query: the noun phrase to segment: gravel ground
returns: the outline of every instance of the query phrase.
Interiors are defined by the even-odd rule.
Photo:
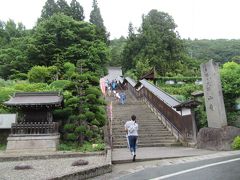
[[[103,156],[96,156],[72,158],[61,158],[57,159],[39,160],[35,160],[8,162],[0,162],[0,180],[32,180],[36,180],[51,179],[51,178],[80,171],[92,168],[98,166],[106,164],[106,157],[102,155]],[[81,159],[86,160],[90,163],[89,164],[84,166],[71,166],[71,164],[75,161]],[[14,170],[15,165],[22,165],[22,164],[26,165],[30,165],[34,168],[33,169],[23,170]]]

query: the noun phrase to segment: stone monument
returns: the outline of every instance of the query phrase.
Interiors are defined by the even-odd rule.
[[[208,127],[216,128],[220,128],[227,125],[227,121],[224,103],[223,98],[221,82],[220,77],[218,70],[218,65],[211,60],[206,63],[201,64],[201,74],[203,82],[204,94],[206,109],[207,115]]]

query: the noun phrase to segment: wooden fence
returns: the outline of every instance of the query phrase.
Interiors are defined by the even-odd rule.
[[[56,122],[31,122],[27,123],[13,123],[11,128],[11,132],[10,136],[26,135],[46,135],[58,133],[58,123]]]

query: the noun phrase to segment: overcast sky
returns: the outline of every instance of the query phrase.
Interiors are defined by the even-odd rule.
[[[134,27],[138,28],[140,26],[142,14],[147,14],[152,9],[156,9],[160,11],[166,12],[172,16],[178,27],[177,30],[182,38],[201,39],[217,39],[221,38],[228,39],[240,39],[240,0],[98,0],[98,2],[105,26],[111,35],[110,39],[118,38],[122,35],[127,36],[129,22],[133,23]],[[0,20],[5,21],[12,19],[16,22],[22,22],[28,29],[34,26],[38,17],[40,17],[42,8],[46,1],[47,0],[0,0]],[[86,19],[88,22],[90,12],[92,9],[92,0],[77,0],[83,6]],[[71,0],[66,0],[70,3]]]

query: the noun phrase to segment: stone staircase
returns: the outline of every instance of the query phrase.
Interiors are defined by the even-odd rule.
[[[129,120],[132,114],[135,114],[137,118],[137,122],[139,125],[139,130],[138,147],[148,147],[171,146],[177,146],[181,145],[175,138],[164,126],[157,117],[144,102],[139,101],[127,91],[126,92],[127,99],[125,104],[121,105],[120,103],[113,100],[113,120],[112,124],[113,142],[113,148],[122,148],[127,147],[126,132],[125,134],[124,126],[125,122]]]

